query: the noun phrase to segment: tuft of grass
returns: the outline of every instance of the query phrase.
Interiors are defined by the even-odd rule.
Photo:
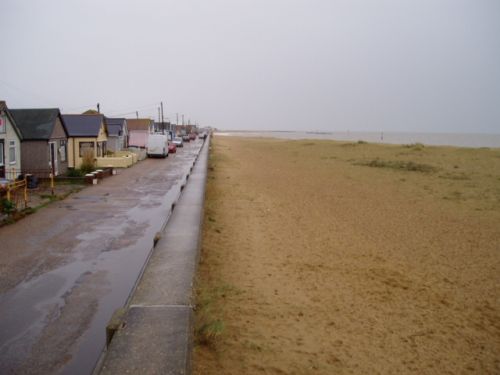
[[[409,148],[416,151],[420,151],[424,149],[425,148],[424,144],[420,143],[414,143],[412,144],[406,144],[402,146],[405,148]]]
[[[438,177],[443,179],[458,180],[471,180],[471,177],[465,173],[461,172],[463,173],[445,173],[441,175],[438,176]]]
[[[195,293],[196,302],[195,309],[195,325],[194,329],[195,337],[195,342],[200,345],[216,348],[225,331],[225,324],[222,318],[222,314],[220,308],[226,298],[232,295],[237,295],[243,292],[231,284],[223,283],[217,283],[211,287],[201,284],[200,280],[197,279]]]
[[[355,147],[356,145],[356,143],[350,142],[346,142],[348,143],[343,143],[339,146],[344,147]]]
[[[225,328],[223,320],[213,320],[207,319],[201,324],[195,327],[195,336],[197,344],[213,347],[215,347],[220,338],[223,333]]]
[[[51,201],[55,201],[59,199],[60,198],[56,195],[48,194],[40,194],[40,198],[45,199],[47,199]]]
[[[11,201],[8,200],[4,198],[0,200],[0,212],[2,212],[6,214],[10,214],[14,212],[16,209],[15,204]]]
[[[368,143],[368,142],[363,140],[359,140],[355,142],[348,142],[340,144],[340,147],[355,147],[359,145],[367,145]]]
[[[197,344],[215,348],[224,331],[224,323],[222,319],[218,317],[218,312],[216,311],[218,298],[217,293],[212,289],[204,289],[200,288],[196,290],[196,304],[195,309],[196,317],[194,331],[195,341]]]
[[[70,168],[72,169],[68,169],[67,174],[66,172],[67,177],[80,177],[84,176],[84,172],[83,174],[82,170],[74,168]]]
[[[379,168],[387,168],[399,170],[419,172],[427,173],[436,172],[437,168],[428,164],[418,163],[411,161],[386,161],[378,159],[374,159],[370,161],[355,162],[354,165],[358,165]]]

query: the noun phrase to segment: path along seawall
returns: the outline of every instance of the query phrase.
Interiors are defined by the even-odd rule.
[[[191,374],[191,367],[193,307],[191,303],[193,282],[198,261],[201,240],[206,179],[210,136],[205,141],[186,178],[186,182],[180,188],[182,192],[178,200],[172,207],[172,212],[164,229],[158,236],[156,245],[135,288],[126,307],[117,313],[110,323],[108,331],[109,344],[93,374],[114,375],[129,373],[166,374]]]

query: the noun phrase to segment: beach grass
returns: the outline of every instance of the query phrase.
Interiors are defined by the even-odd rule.
[[[304,158],[303,163],[318,159],[318,163],[329,164],[346,162],[361,168],[362,172],[372,174],[365,167],[380,168],[387,171],[386,178],[392,178],[406,184],[401,184],[401,188],[411,190],[418,195],[422,194],[431,195],[437,198],[448,199],[453,196],[455,201],[477,210],[496,210],[500,208],[500,149],[480,148],[465,148],[445,146],[425,146],[419,143],[407,145],[376,144],[352,142],[318,141],[297,141],[288,143],[284,150],[296,159]],[[315,145],[314,152],[308,147],[306,151],[297,146]],[[423,172],[416,175],[403,172]],[[461,192],[460,198],[456,200],[457,192]],[[352,171],[351,176],[355,179],[356,173]],[[376,171],[374,176],[378,176],[380,171]]]

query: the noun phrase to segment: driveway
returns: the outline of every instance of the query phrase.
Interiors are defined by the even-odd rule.
[[[54,203],[17,223],[0,229],[0,373],[31,374],[37,373],[90,374],[105,344],[105,327],[114,311],[125,304],[150,254],[155,234],[162,229],[170,212],[171,205],[178,197],[180,188],[201,146],[203,141],[190,142],[166,159],[147,159],[128,169],[119,171],[118,175],[104,180],[102,184],[92,186],[61,201]]]

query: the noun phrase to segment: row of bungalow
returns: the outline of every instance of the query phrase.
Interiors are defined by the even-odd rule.
[[[149,119],[139,119],[109,118],[99,113],[93,112],[78,115],[70,114],[62,114],[58,108],[42,109],[9,109],[4,101],[0,101],[0,178],[15,179],[21,174],[28,174],[41,175],[51,173],[55,176],[64,174],[71,168],[77,169],[81,167],[85,153],[91,152],[95,160],[125,150],[129,147],[143,148],[146,144],[148,135],[154,131],[155,126],[153,121]]]

